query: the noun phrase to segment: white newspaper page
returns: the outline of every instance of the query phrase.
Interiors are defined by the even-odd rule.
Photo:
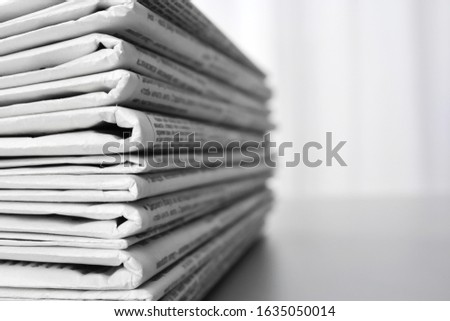
[[[65,248],[105,249],[116,250],[125,250],[136,244],[177,228],[199,217],[205,213],[195,213],[194,215],[186,216],[181,219],[172,221],[166,224],[139,234],[119,239],[104,239],[88,237],[70,236],[51,234],[8,232],[0,232],[0,246],[14,247]],[[223,203],[221,208],[226,207],[232,203]]]
[[[86,109],[6,118],[0,119],[0,153],[1,157],[31,156],[90,155],[117,154],[147,150],[160,150],[170,148],[169,143],[181,142],[188,147],[194,147],[196,143],[217,142],[226,148],[227,143],[236,142],[242,143],[247,141],[262,142],[262,135],[207,124],[195,121],[152,114],[119,107],[102,107]]]
[[[255,212],[213,239],[191,254],[154,277],[134,290],[109,290],[105,291],[93,290],[86,291],[80,290],[46,289],[18,288],[0,288],[0,298],[18,299],[91,300],[149,300],[153,301],[158,300],[173,289],[179,284],[188,278],[211,260],[217,261],[216,257],[220,257],[222,264],[226,264],[228,260],[227,256],[223,256],[223,252],[232,253],[239,251],[249,243],[256,239],[260,232],[260,227],[264,220],[264,212]],[[2,265],[6,265],[13,262],[5,261]]]
[[[269,99],[271,95],[270,91],[264,83],[264,78],[250,69],[245,68],[223,54],[202,43],[186,32],[146,8],[134,0],[78,0],[64,3],[46,10],[5,23],[0,24],[0,40],[0,56],[70,39],[97,32],[111,34],[125,39],[187,65],[199,71],[220,79],[264,100]]]
[[[251,69],[263,77],[265,76],[261,70],[251,62],[249,58],[223,33],[189,0],[139,0],[144,6],[185,30],[194,35],[203,41],[208,44]]]
[[[156,211],[161,207],[160,201],[165,200],[165,197],[170,197],[170,195],[166,195],[159,197],[154,197],[134,202],[124,203],[107,203],[103,204],[91,203],[55,203],[35,202],[31,203],[23,202],[0,202],[0,212],[5,213],[19,215],[27,215],[31,216],[38,215],[44,216],[53,215],[73,217],[74,219],[83,218],[94,220],[134,220],[138,219],[137,217],[149,215],[149,210]],[[264,181],[267,179],[263,176],[259,178],[253,177],[249,177],[249,179],[239,180],[215,184],[216,187],[225,185],[246,184],[251,181]],[[154,220],[159,224],[168,220],[168,215],[161,215],[155,214]],[[205,187],[200,188],[213,188],[213,184]],[[187,191],[176,193],[183,195],[189,191]],[[147,209],[150,205],[151,209]],[[138,214],[134,214],[136,211]]]
[[[253,192],[264,189],[265,178],[242,180],[221,184],[202,187],[142,200],[134,203],[116,204],[80,205],[74,204],[0,202],[0,241],[6,239],[43,241],[39,244],[45,244],[48,240],[52,247],[59,240],[63,241],[68,240],[62,236],[76,236],[98,238],[99,243],[104,239],[120,239],[142,233],[152,232],[154,235],[167,227],[179,226],[187,221],[219,209],[227,204]],[[107,213],[117,213],[113,219],[105,220],[102,209]],[[58,239],[50,238],[50,235],[58,235]],[[92,218],[83,218],[90,213]],[[33,233],[43,233],[33,237]],[[20,236],[16,233],[26,233]],[[3,232],[9,232],[7,236]]]
[[[163,225],[160,225],[138,234],[124,238],[118,239],[107,239],[87,237],[59,235],[55,234],[24,233],[16,232],[0,232],[0,246],[17,247],[37,247],[41,248],[46,247],[54,248],[58,247],[96,249],[106,249],[125,250],[142,241],[147,240],[161,234],[175,229],[205,214],[211,213],[222,208],[229,206],[232,202],[224,203],[216,208],[209,207],[205,212],[197,212],[191,215],[185,216],[179,219],[171,221]],[[267,201],[271,200],[271,194],[267,190]],[[258,189],[253,193],[259,193],[265,191],[262,189]],[[246,193],[243,197],[249,197],[252,193]],[[241,198],[236,198],[235,202],[243,198],[241,194]]]
[[[260,101],[242,93],[237,89],[187,68],[173,61],[113,36],[102,34],[92,34],[85,36],[42,47],[32,49],[13,54],[0,57],[0,89],[4,89],[77,77],[121,69],[132,71],[138,74],[168,83],[180,89],[245,108],[250,108],[262,111],[268,112],[266,105]]]
[[[50,0],[28,1],[23,1],[19,2],[15,0],[0,0],[0,23],[17,18],[24,15],[29,14],[54,5],[62,2],[65,0]]]
[[[253,228],[258,232],[254,233],[250,233],[248,238],[242,241],[238,248],[225,250],[221,253],[209,261],[195,272],[186,278],[162,298],[160,300],[169,301],[197,301],[203,299],[204,297],[214,286],[239,260],[249,249],[254,242],[258,239],[259,235],[258,233],[261,229],[260,227],[264,221],[253,224]],[[270,211],[271,205],[269,204],[259,209],[259,210],[262,217]]]
[[[165,194],[199,186],[245,178],[256,177],[261,175],[265,177],[270,174],[271,170],[263,165],[250,168],[241,167],[210,169],[180,170],[171,172],[137,175],[68,175],[0,176],[0,201],[35,202],[47,202],[102,203],[109,202],[114,203],[135,201],[141,199]]]
[[[116,70],[116,71],[21,87],[0,90],[0,117],[8,117],[56,111],[115,105],[121,105],[143,110],[197,119],[257,130],[265,131],[271,127],[267,119],[267,113],[249,108],[243,108],[183,91],[165,83],[124,70]]]
[[[203,153],[199,152],[172,154],[169,150],[158,153],[128,154],[100,155],[99,156],[45,157],[5,158],[0,158],[0,176],[37,175],[74,175],[103,174],[136,174],[153,173],[173,170],[206,167],[212,168],[224,166],[236,166],[259,162],[264,160],[265,156],[263,150],[252,151],[252,155],[245,155],[240,151],[223,151],[216,153]]]
[[[0,287],[79,289],[89,290],[110,289],[134,289],[211,239],[219,233],[248,215],[258,208],[264,206],[265,193],[248,198],[220,211],[216,214],[207,216],[161,236],[141,242],[124,251],[93,249],[66,248],[26,247],[0,247],[0,260],[18,261],[17,264],[0,265]],[[60,265],[45,265],[45,263],[54,263]],[[35,263],[26,264],[22,261]]]

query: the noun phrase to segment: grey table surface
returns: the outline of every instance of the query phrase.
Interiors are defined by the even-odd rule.
[[[450,300],[450,199],[444,197],[422,198],[348,200],[280,201],[271,214],[263,237],[208,295],[206,300],[417,300]]]

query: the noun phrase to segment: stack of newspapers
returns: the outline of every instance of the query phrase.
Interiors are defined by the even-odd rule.
[[[271,95],[262,72],[188,0],[42,0],[36,1],[0,0],[0,299],[147,300],[200,300],[258,238],[272,202],[272,195],[265,185],[273,172],[264,160],[271,156],[263,149],[271,125],[268,104]]]

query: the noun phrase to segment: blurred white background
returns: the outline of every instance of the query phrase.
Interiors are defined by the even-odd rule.
[[[303,144],[312,140],[325,143],[325,132],[332,132],[336,141],[344,140],[348,141],[341,154],[349,166],[309,168],[302,165],[297,168],[285,168],[281,163],[276,183],[280,198],[319,197],[357,197],[414,196],[450,193],[450,0],[353,0],[194,0],[196,4],[253,59],[268,73],[270,82],[277,93],[273,101],[274,119],[278,126],[276,137],[277,142],[294,141],[296,152],[301,152]]]

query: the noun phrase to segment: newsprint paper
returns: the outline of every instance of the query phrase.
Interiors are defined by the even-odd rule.
[[[15,0],[2,0],[0,4],[0,23],[6,21],[37,11],[60,3],[65,0],[50,0],[28,1],[22,1],[19,6]]]
[[[154,276],[210,240],[215,236],[267,203],[267,192],[262,192],[247,198],[215,213],[199,219],[167,233],[138,243],[125,250],[91,249],[60,247],[51,248],[45,247],[0,247],[0,260],[16,261],[17,264],[5,262],[0,267],[0,287],[72,289],[93,290],[135,289]],[[20,262],[31,262],[28,264]]]
[[[261,134],[222,127],[200,122],[148,113],[120,107],[100,107],[85,109],[23,116],[11,117],[0,119],[0,153],[1,157],[28,156],[99,155],[125,153],[148,149],[153,150],[167,149],[169,143],[178,141],[188,146],[196,143],[217,142],[223,147],[232,142],[244,143],[248,141],[255,142],[262,142]]]
[[[24,51],[17,53],[0,57],[0,89],[10,88],[71,78],[121,69],[129,70],[138,74],[168,83],[178,88],[197,94],[246,108],[250,108],[267,111],[267,106],[259,100],[255,99],[224,83],[213,79],[166,58],[132,44],[116,37],[103,34],[92,34],[78,38]]]
[[[255,241],[255,238],[259,235],[252,230],[255,228],[257,232],[261,224],[255,222],[255,226],[249,228],[249,236],[241,241],[238,247],[225,248],[221,253],[219,253],[194,273],[187,277],[173,289],[160,299],[164,301],[197,301],[203,299],[206,294],[222,279],[228,270],[233,267]]]
[[[168,300],[181,293],[179,285],[191,281],[194,274],[197,279],[204,266],[208,267],[209,274],[213,265],[220,273],[227,269],[258,237],[266,215],[269,210],[269,206],[261,206],[246,217],[239,221],[226,231],[219,234],[199,248],[135,289],[125,290],[75,290],[4,287],[0,288],[0,298],[17,299],[25,299],[94,300],[158,300],[164,297]],[[23,269],[36,270],[35,275],[43,278],[41,264],[9,261],[4,261],[0,265],[0,269],[10,266],[19,266],[18,274],[23,273]],[[63,268],[61,265],[43,264],[49,268],[55,270]],[[206,288],[211,287],[207,284]]]
[[[142,238],[155,235],[168,228],[172,228],[193,219],[218,209],[252,192],[264,189],[266,177],[261,177],[228,182],[196,188],[130,203],[89,204],[53,203],[0,202],[0,245],[5,245],[7,240],[11,243],[25,246],[39,244],[43,246],[71,246],[90,247],[107,246],[113,248],[125,248]],[[106,243],[101,239],[111,239]]]
[[[129,300],[200,300],[259,238],[274,197],[267,184],[274,171],[267,163],[267,155],[262,147],[274,127],[270,120],[269,101],[273,95],[266,83],[266,75],[238,48],[189,0],[44,0],[32,1],[0,0],[0,299]]]
[[[267,121],[267,112],[241,107],[204,97],[181,90],[159,81],[124,70],[117,70],[104,73],[21,87],[0,90],[0,118],[65,110],[69,110],[113,105],[121,105],[154,112],[158,112],[219,123],[262,131],[272,128]]]
[[[206,167],[213,168],[224,166],[230,167],[235,166],[246,166],[261,161],[265,161],[266,157],[263,150],[253,150],[251,154],[245,155],[239,151],[232,151],[223,151],[215,153],[208,153],[198,152],[174,154],[169,151],[165,151],[160,153],[139,153],[104,155],[80,156],[29,157],[17,158],[0,158],[0,176],[39,175],[72,175],[101,174],[138,174],[162,172],[172,170]]]
[[[124,39],[188,65],[192,68],[222,80],[247,92],[262,100],[268,100],[271,95],[270,91],[265,85],[263,76],[247,68],[201,42],[180,28],[153,12],[134,0],[79,0],[70,1],[0,24],[0,55],[5,55],[98,32],[117,36]]]
[[[190,0],[174,0],[170,1],[164,0],[140,0],[138,1],[146,6],[146,7],[177,25],[183,29],[194,35],[218,50],[225,53],[229,56],[247,66],[257,72],[261,77],[265,77],[264,73],[247,58],[237,46],[224,35]]]
[[[210,169],[187,169],[169,172],[137,175],[56,175],[0,176],[0,201],[37,202],[70,202],[81,203],[113,202],[113,203],[134,201],[194,187],[247,177],[266,176],[272,171],[264,164],[256,167],[238,167]]]

